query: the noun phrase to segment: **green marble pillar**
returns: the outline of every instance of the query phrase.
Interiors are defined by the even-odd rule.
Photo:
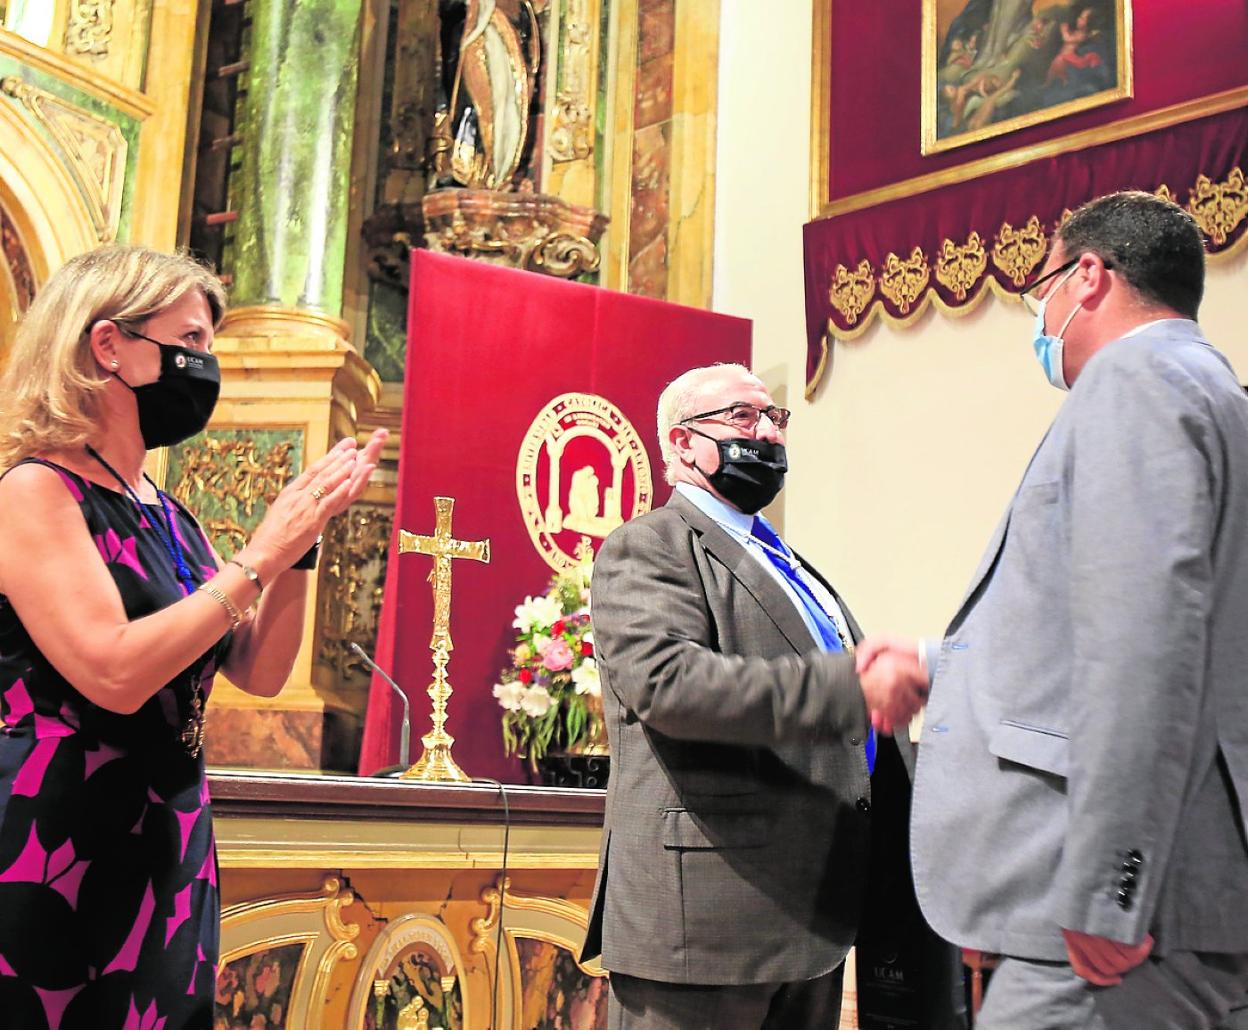
[[[238,132],[243,136],[238,164],[231,176],[231,207],[240,213],[224,260],[232,277],[231,306],[270,305],[310,310],[334,316],[341,313],[349,192],[349,179],[359,59],[359,30],[362,0],[252,0],[247,92],[239,98]]]

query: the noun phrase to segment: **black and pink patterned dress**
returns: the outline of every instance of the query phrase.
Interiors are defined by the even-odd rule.
[[[5,597],[0,595],[0,926],[0,1026],[37,1030],[175,1030],[186,1027],[210,1027],[219,935],[219,906],[212,820],[203,759],[190,742],[196,695],[206,698],[213,673],[229,647],[228,636],[131,715],[115,714],[93,704],[69,684],[41,654]],[[151,504],[143,514],[126,494],[96,485],[53,465],[76,500],[132,621],[167,606],[186,594],[152,519],[162,519],[162,507]],[[216,572],[211,551],[196,521],[183,508],[175,507],[176,532],[193,579],[198,583]],[[66,583],[66,602],[72,604],[73,584]]]

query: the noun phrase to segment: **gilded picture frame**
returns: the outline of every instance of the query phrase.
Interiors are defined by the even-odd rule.
[[[930,156],[1131,97],[1133,93],[1131,0],[922,0],[922,153]]]

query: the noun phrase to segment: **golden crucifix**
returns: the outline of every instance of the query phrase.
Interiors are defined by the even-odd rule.
[[[427,691],[433,702],[432,731],[421,738],[424,750],[416,764],[402,774],[402,778],[438,782],[467,782],[470,778],[453,761],[451,749],[455,739],[446,732],[447,702],[453,692],[445,671],[453,645],[450,633],[452,559],[468,558],[488,564],[490,560],[490,541],[462,541],[453,538],[451,527],[454,498],[435,497],[436,515],[435,533],[431,536],[415,534],[400,530],[399,553],[421,553],[435,558],[429,579],[433,586],[434,611],[433,632],[430,647],[433,653],[434,677]]]

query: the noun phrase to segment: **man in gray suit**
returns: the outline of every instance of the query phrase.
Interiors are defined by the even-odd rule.
[[[1000,955],[978,1028],[1195,1028],[1248,1025],[1241,1009],[1248,1001],[1248,861],[1242,811],[1248,796],[1248,400],[1227,360],[1206,341],[1195,319],[1203,290],[1204,260],[1201,233],[1187,212],[1150,194],[1122,192],[1082,206],[1063,226],[1032,292],[1038,299],[1035,347],[1050,381],[1071,392],[1032,460],[938,651],[918,762],[912,825],[913,862],[920,905],[936,932],[969,949]],[[859,653],[864,664],[879,650],[870,644]]]
[[[925,680],[913,658],[886,656],[860,679],[850,652],[859,630],[834,590],[790,551],[757,512],[779,492],[787,465],[782,439],[789,412],[775,407],[763,383],[738,364],[691,370],[669,385],[660,399],[658,421],[668,480],[677,487],[667,506],[629,522],[609,536],[596,561],[592,589],[593,617],[612,760],[600,867],[585,955],[601,954],[611,974],[610,1027],[733,1030],[828,1028],[838,1023],[842,961],[855,938],[870,846],[872,804],[868,746],[906,782],[909,742],[870,735],[870,712],[882,729],[904,729],[923,701]]]

